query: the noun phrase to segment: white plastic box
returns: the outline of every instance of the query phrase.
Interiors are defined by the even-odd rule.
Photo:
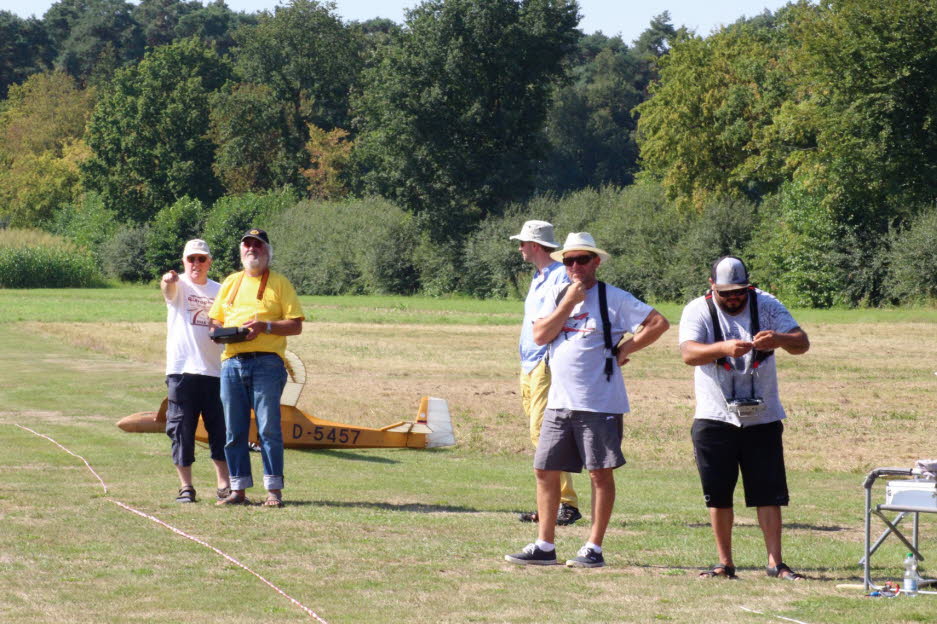
[[[925,480],[898,480],[888,482],[885,495],[885,505],[893,506],[927,508],[937,511],[937,481]]]

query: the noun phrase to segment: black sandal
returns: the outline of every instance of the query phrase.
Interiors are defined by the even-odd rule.
[[[176,498],[174,502],[181,503],[192,503],[196,502],[196,491],[192,485],[181,487]]]
[[[707,570],[700,573],[698,578],[715,578],[720,577],[731,580],[737,579],[735,567],[720,563],[713,565]]]
[[[785,563],[781,562],[775,567],[770,567],[766,568],[766,573],[768,577],[791,581],[806,580],[805,576],[795,572]]]
[[[216,488],[216,497],[218,501],[223,500],[230,496],[231,492],[230,487],[226,487],[222,488]]]

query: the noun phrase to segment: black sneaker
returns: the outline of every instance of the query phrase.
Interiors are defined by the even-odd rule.
[[[535,511],[531,512],[523,512],[518,515],[519,522],[538,523],[538,513]]]
[[[534,543],[530,543],[520,553],[505,555],[505,560],[512,563],[524,565],[557,565],[555,549],[548,552],[541,549]]]
[[[583,546],[578,552],[576,557],[566,561],[566,567],[572,567],[591,568],[604,567],[605,563],[602,553],[596,553],[593,549]]]
[[[564,526],[571,525],[583,517],[577,508],[563,502],[558,509],[556,524],[560,526]]]

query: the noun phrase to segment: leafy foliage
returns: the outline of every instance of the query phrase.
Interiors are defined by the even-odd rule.
[[[280,101],[289,103],[297,116],[296,125],[311,123],[328,131],[336,127],[349,128],[348,96],[360,68],[359,45],[351,30],[344,27],[336,13],[334,2],[319,2],[315,0],[289,0],[286,4],[275,7],[273,14],[261,12],[257,24],[242,27],[234,35],[238,45],[236,52],[238,75],[245,81],[269,86]]]
[[[307,190],[310,197],[318,199],[339,199],[348,193],[343,180],[343,174],[348,165],[352,149],[352,143],[347,140],[348,132],[339,128],[327,132],[310,124],[308,128],[309,139],[306,144],[306,150],[309,156],[310,168],[300,170],[307,183]]]
[[[303,202],[288,210],[272,221],[268,231],[276,250],[275,267],[289,278],[299,293],[327,295],[373,293],[411,294],[419,288],[414,259],[414,251],[419,235],[410,218],[393,205],[381,200],[363,200],[352,202]],[[314,244],[310,244],[309,232],[314,233]]]
[[[202,237],[207,242],[212,253],[213,259],[211,277],[219,281],[229,274],[241,268],[239,245],[241,237],[249,228],[256,227],[267,229],[267,225],[278,215],[295,204],[298,198],[289,190],[264,194],[249,193],[236,196],[226,196],[215,203],[205,221]]]
[[[307,160],[302,151],[302,129],[296,126],[297,120],[292,113],[290,104],[279,100],[273,90],[265,85],[243,83],[230,86],[214,94],[211,100],[211,136],[217,148],[212,169],[229,193],[238,194],[288,186],[301,188],[299,169]]]
[[[81,167],[85,187],[100,192],[110,208],[116,211],[121,219],[145,222],[161,208],[186,195],[208,202],[221,195],[221,186],[213,172],[214,146],[205,131],[209,122],[209,97],[231,76],[228,64],[196,39],[188,39],[152,50],[138,66],[118,71],[113,82],[105,88],[88,126],[87,141],[95,155]]]
[[[361,96],[355,104],[362,131],[356,143],[356,160],[362,169],[365,188],[380,193],[417,215],[437,240],[457,237],[486,214],[494,213],[511,200],[526,197],[532,186],[533,159],[541,153],[540,130],[544,121],[551,83],[561,75],[561,61],[576,42],[577,5],[572,1],[534,0],[429,0],[408,13],[405,30],[388,45],[378,50],[375,65],[364,72]]]
[[[203,223],[207,212],[200,201],[185,197],[178,200],[172,205],[158,212],[150,223],[145,238],[144,255],[149,276],[155,279],[168,270],[181,268],[181,256],[186,241],[201,237]]]
[[[93,93],[80,90],[71,78],[60,72],[34,74],[21,85],[12,85],[5,108],[0,113],[0,218],[14,226],[48,226],[53,218],[55,210],[77,198],[81,192],[79,165],[91,155],[82,139],[85,124],[91,113]]]

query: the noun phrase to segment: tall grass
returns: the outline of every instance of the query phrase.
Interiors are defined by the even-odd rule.
[[[30,288],[95,287],[103,286],[104,282],[91,253],[57,236],[36,229],[0,229],[0,249],[4,250],[0,257],[0,288]]]

